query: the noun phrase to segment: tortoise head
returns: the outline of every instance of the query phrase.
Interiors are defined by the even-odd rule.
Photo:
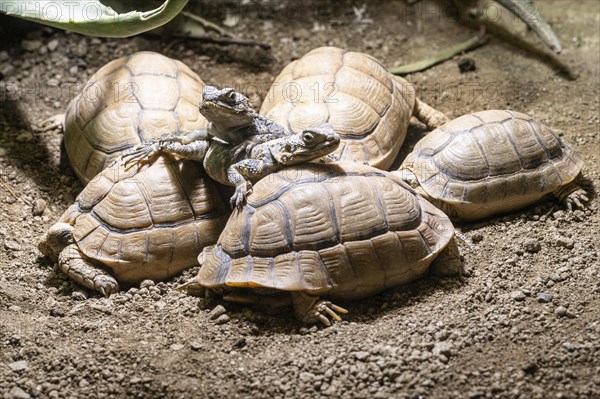
[[[300,133],[295,134],[274,140],[274,144],[270,149],[277,162],[283,165],[288,165],[297,164],[310,161],[319,158],[328,154],[335,150],[340,145],[340,136],[335,132],[330,124],[327,123],[320,126],[306,129]]]
[[[73,226],[67,223],[62,223],[58,222],[49,229],[44,240],[38,245],[38,248],[43,255],[51,257],[56,256],[66,247],[74,242],[73,235]]]
[[[220,129],[237,129],[251,124],[258,113],[252,105],[247,97],[231,88],[224,88],[220,90],[213,86],[206,86],[203,91],[203,99],[199,107],[199,111],[208,121],[213,123]]]

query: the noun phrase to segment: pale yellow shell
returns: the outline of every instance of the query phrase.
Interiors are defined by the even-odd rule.
[[[126,169],[119,161],[97,175],[84,189],[72,207],[66,212],[61,221],[74,226],[73,236],[81,252],[89,258],[111,268],[118,281],[128,283],[136,283],[144,279],[162,280],[177,274],[182,270],[196,265],[198,255],[204,247],[215,243],[229,215],[229,209],[213,182],[206,175],[201,165],[192,161],[178,160],[168,157],[159,157],[153,164],[144,166],[139,170],[135,168]]]
[[[295,134],[307,128],[329,122],[342,139],[339,148],[333,153],[342,161],[366,162],[370,165],[387,170],[393,162],[404,140],[415,103],[415,91],[412,85],[401,78],[393,77],[379,61],[368,55],[332,47],[322,47],[309,52],[301,58],[289,64],[277,77],[262,105],[260,113],[280,124]]]
[[[477,219],[523,207],[535,202],[574,180],[580,172],[583,162],[580,156],[551,129],[527,115],[512,111],[500,110],[489,110],[466,115],[446,123],[423,138],[405,160],[400,169],[411,170],[425,193],[433,199],[447,204],[449,213],[456,213],[456,217],[466,220]]]
[[[405,183],[390,174],[361,164],[348,162],[337,164],[307,164],[288,168],[264,178],[257,183],[243,210],[233,214],[214,248],[206,248],[200,257],[201,269],[198,276],[199,284],[208,287],[266,288],[287,291],[303,291],[313,295],[325,295],[332,298],[353,299],[377,293],[387,288],[408,282],[423,275],[432,261],[453,237],[454,229],[447,216],[412,191]]]
[[[78,177],[85,184],[126,150],[146,140],[158,137],[163,134],[178,131],[187,131],[206,126],[207,122],[199,112],[198,108],[201,101],[204,84],[200,78],[181,62],[153,52],[139,52],[108,63],[89,79],[82,92],[70,103],[65,116],[65,130],[64,134],[65,146],[72,165]]]

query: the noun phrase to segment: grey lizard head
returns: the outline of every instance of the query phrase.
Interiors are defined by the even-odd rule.
[[[224,88],[220,90],[213,86],[205,86],[203,93],[203,99],[199,107],[199,111],[207,120],[224,129],[235,129],[247,126],[253,122],[258,113],[252,105],[247,97],[231,88]]]
[[[281,164],[286,165],[297,164],[310,161],[324,156],[335,150],[340,145],[340,137],[334,130],[330,124],[327,123],[320,126],[306,129],[302,132],[274,140],[272,143],[271,152],[277,161]]]

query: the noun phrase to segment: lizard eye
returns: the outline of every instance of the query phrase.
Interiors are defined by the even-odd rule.
[[[303,141],[307,143],[311,143],[314,139],[314,135],[311,133],[304,133],[302,137],[303,137]]]
[[[228,97],[231,101],[235,101],[236,99],[236,93],[233,91],[231,91],[228,96]]]
[[[289,143],[287,143],[286,145],[285,143],[284,150],[287,152],[291,152],[292,150],[292,145]]]

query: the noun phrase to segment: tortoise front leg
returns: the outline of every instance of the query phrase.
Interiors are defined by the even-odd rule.
[[[120,290],[119,285],[115,278],[106,271],[95,265],[82,254],[76,244],[71,244],[64,248],[58,256],[58,263],[63,272],[78,283],[84,286],[97,291],[107,297]]]
[[[345,314],[349,312],[345,309],[340,307],[328,301],[323,300],[317,296],[312,296],[303,292],[291,292],[296,318],[305,324],[314,324],[320,322],[326,326],[331,326],[331,322],[330,318],[336,321],[342,320],[338,313]]]
[[[42,121],[40,125],[36,129],[36,131],[41,132],[46,132],[54,130],[59,130],[64,133],[64,126],[65,114],[56,114]]]

